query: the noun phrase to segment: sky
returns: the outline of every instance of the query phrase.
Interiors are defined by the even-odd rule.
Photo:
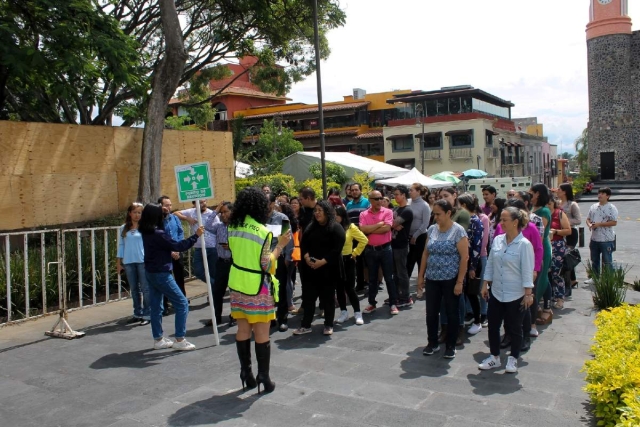
[[[444,86],[471,85],[514,103],[512,118],[536,116],[551,144],[557,144],[559,152],[574,152],[573,143],[588,123],[587,53],[585,29],[589,18],[589,0],[339,0],[347,15],[346,25],[328,33],[331,56],[321,63],[323,102],[338,101],[351,94],[353,88],[363,88],[370,94],[397,89],[436,90]],[[315,74],[292,88],[288,96],[295,102],[317,103]],[[629,14],[637,30],[640,23],[640,2],[633,0],[629,2]]]

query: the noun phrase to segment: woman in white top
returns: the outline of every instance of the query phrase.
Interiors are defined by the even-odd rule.
[[[520,354],[523,335],[522,330],[522,324],[525,310],[533,303],[533,287],[534,253],[532,244],[522,235],[521,230],[528,224],[529,220],[527,213],[514,207],[507,207],[502,211],[500,219],[501,226],[505,233],[494,238],[483,280],[482,296],[489,299],[488,316],[488,331],[491,355],[479,365],[479,369],[486,370],[500,367],[500,330],[503,319],[511,339],[511,352],[506,365],[506,372],[513,373],[517,372],[517,360]]]
[[[571,234],[565,237],[567,248],[570,250],[576,247],[578,243],[578,231],[577,227],[582,223],[580,207],[578,205],[574,200],[572,185],[568,183],[562,183],[557,190],[557,194],[561,202],[561,208],[569,220],[569,223],[571,227]],[[565,278],[566,283],[570,282],[571,286],[567,286],[566,291],[566,296],[571,295],[571,288],[579,284],[576,278],[575,269],[572,269],[564,274],[570,279]]]

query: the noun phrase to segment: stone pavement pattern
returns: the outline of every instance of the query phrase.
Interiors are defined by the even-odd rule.
[[[312,334],[297,337],[288,332],[273,332],[271,374],[278,386],[273,394],[258,396],[255,390],[242,393],[234,337],[236,328],[221,327],[221,346],[214,346],[212,331],[201,324],[210,315],[205,297],[192,299],[187,336],[199,349],[186,353],[153,350],[149,327],[124,325],[131,308],[129,300],[70,313],[71,324],[86,331],[85,338],[70,341],[43,337],[42,332],[53,324],[53,316],[0,330],[0,418],[2,426],[288,426],[385,426],[408,425],[457,427],[520,426],[594,426],[581,372],[595,330],[590,291],[581,286],[549,325],[533,343],[530,352],[523,354],[518,375],[505,374],[503,370],[480,372],[476,366],[488,353],[487,330],[466,339],[456,358],[449,361],[438,355],[424,357],[421,351],[426,342],[423,301],[393,317],[383,308],[365,318],[365,326],[355,326],[350,319],[344,327],[336,326],[333,337],[322,336],[322,319],[316,318]],[[636,217],[620,224],[619,251],[631,255],[638,249],[629,232],[637,232]],[[189,294],[204,292],[202,283],[188,285]],[[640,203],[630,203],[623,215],[639,212]],[[173,332],[173,315],[163,320],[166,332]],[[296,327],[300,319],[292,318],[289,325]],[[588,255],[586,248],[581,251],[585,260]],[[386,297],[381,292],[378,302]]]

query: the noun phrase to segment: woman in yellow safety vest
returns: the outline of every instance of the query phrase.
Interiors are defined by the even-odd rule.
[[[229,237],[229,248],[232,253],[232,263],[229,280],[231,312],[238,325],[236,337],[237,350],[241,366],[240,377],[244,389],[251,389],[262,384],[266,393],[275,390],[275,383],[271,381],[269,375],[270,353],[269,328],[271,320],[275,319],[275,303],[278,297],[278,282],[274,277],[278,257],[291,239],[290,230],[280,236],[276,247],[271,253],[272,232],[264,225],[268,218],[268,201],[264,193],[256,188],[246,188],[238,194],[229,223],[228,233]],[[258,364],[258,376],[254,378],[251,367],[250,339],[254,332],[256,357]]]

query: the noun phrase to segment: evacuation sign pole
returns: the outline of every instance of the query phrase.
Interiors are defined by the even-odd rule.
[[[212,318],[212,324],[215,340],[216,346],[219,346],[219,338],[215,313],[213,294],[212,291],[210,274],[206,250],[205,238],[204,235],[199,238],[200,242],[204,268],[207,288]],[[198,226],[203,226],[201,212],[200,201],[196,199],[196,209],[198,222]]]
[[[214,193],[211,177],[211,172],[209,162],[204,161],[202,162],[184,165],[178,165],[174,167],[178,193],[178,198],[181,203],[195,201],[195,205],[199,227],[203,225],[201,212],[200,201],[208,198],[212,198]],[[211,280],[206,251],[205,236],[199,237],[205,274],[205,278],[211,311],[213,331],[215,339],[215,344],[219,347],[219,338],[215,313],[213,294],[211,286]]]

